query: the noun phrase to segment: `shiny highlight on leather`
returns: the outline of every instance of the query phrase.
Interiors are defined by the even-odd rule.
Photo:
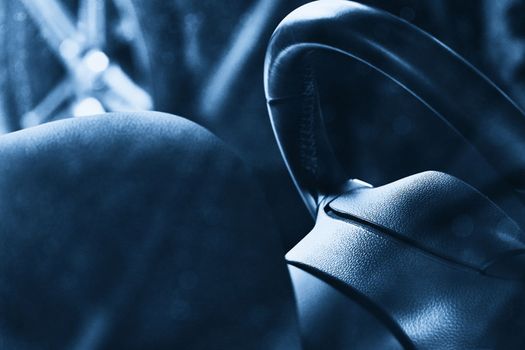
[[[482,74],[463,59],[437,40],[414,26],[387,13],[348,1],[329,0],[309,3],[294,11],[282,21],[274,33],[267,51],[264,76],[266,96],[272,123],[283,156],[301,194],[311,213],[315,214],[320,197],[327,193],[335,193],[350,176],[342,170],[327,139],[323,124],[322,107],[314,109],[316,113],[307,117],[301,111],[312,110],[310,106],[317,93],[311,91],[305,92],[305,86],[315,86],[315,74],[304,72],[309,63],[309,53],[321,50],[331,51],[368,65],[396,83],[422,102],[440,118],[477,148],[488,161],[499,171],[501,178],[510,183],[519,194],[525,188],[525,144],[520,141],[525,139],[525,117],[520,109],[499,89]],[[306,119],[311,126],[306,136],[304,129],[296,126],[304,124]]]

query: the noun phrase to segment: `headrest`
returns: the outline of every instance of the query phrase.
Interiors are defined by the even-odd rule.
[[[64,120],[27,129],[0,137],[0,306],[0,338],[4,347],[14,349],[53,348],[83,349],[208,348],[274,348],[278,344],[291,349],[298,348],[292,292],[277,232],[261,194],[252,176],[241,160],[219,140],[200,126],[178,117],[159,113],[124,113]]]

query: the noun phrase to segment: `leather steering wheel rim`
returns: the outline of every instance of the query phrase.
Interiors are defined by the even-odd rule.
[[[294,181],[310,212],[314,215],[323,196],[342,190],[350,177],[336,159],[325,130],[315,77],[308,63],[308,57],[312,52],[322,50],[335,52],[366,64],[403,88],[420,101],[477,149],[498,172],[502,179],[508,182],[515,191],[522,194],[525,189],[525,117],[523,111],[504,93],[479,71],[450,49],[430,35],[407,22],[387,13],[350,1],[333,0],[311,2],[290,13],[279,25],[272,36],[266,55],[264,78],[266,97],[272,123],[281,152]]]

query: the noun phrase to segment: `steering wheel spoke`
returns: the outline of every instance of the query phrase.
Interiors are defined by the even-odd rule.
[[[85,44],[85,39],[77,30],[71,15],[58,0],[20,0],[38,28],[43,38],[51,49],[55,52],[62,62],[69,68],[75,65],[79,55]]]
[[[51,120],[52,116],[67,99],[73,97],[73,82],[67,76],[66,78],[53,88],[53,89],[48,95],[44,97],[38,105],[28,112],[23,115],[20,121],[21,126],[25,128],[37,125],[47,121]]]
[[[105,47],[106,39],[106,6],[104,0],[80,0],[78,12],[78,30],[84,34],[86,38],[86,45],[91,48],[95,48],[100,50]]]
[[[153,103],[149,94],[137,84],[117,65],[112,65],[101,75],[101,81],[107,89],[102,95],[101,99],[108,110],[115,111],[148,110],[152,109]]]

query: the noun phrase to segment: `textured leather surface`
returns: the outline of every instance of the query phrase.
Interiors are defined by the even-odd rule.
[[[284,19],[274,33],[266,56],[265,77],[266,96],[276,137],[291,174],[310,211],[317,214],[316,227],[286,255],[289,264],[327,283],[366,309],[382,322],[406,349],[525,349],[525,338],[522,333],[525,326],[524,235],[516,223],[484,196],[466,184],[445,174],[432,172],[415,175],[375,189],[358,189],[341,195],[342,188],[350,177],[336,158],[324,126],[325,110],[320,103],[318,82],[311,58],[316,51],[328,51],[367,65],[405,89],[474,146],[498,172],[499,180],[510,183],[518,198],[525,188],[525,118],[521,110],[484,76],[437,40],[406,22],[386,13],[349,1],[326,0],[309,3],[296,10]],[[329,332],[321,317],[300,312],[302,325],[319,323],[319,330]],[[300,289],[296,273],[293,277],[298,300],[307,300],[306,293],[318,284],[313,278],[307,287]],[[330,309],[337,306],[335,299],[322,296],[319,303]],[[363,336],[373,337],[378,333],[363,330]],[[308,330],[302,327],[303,337],[309,338]],[[334,200],[327,205],[323,201],[334,196]]]
[[[0,349],[299,349],[292,292],[277,233],[257,186],[240,159],[209,132],[185,119],[158,113],[120,114],[64,120],[9,134],[0,138],[0,335]]]
[[[331,350],[344,349],[367,350],[373,349],[390,350],[398,350],[403,348],[397,339],[378,317],[345,293],[337,289],[332,285],[310,273],[293,265],[289,265],[290,274],[292,279],[295,292],[300,325],[302,330],[302,342],[304,350],[331,349]]]
[[[494,232],[503,228],[491,226],[493,218],[507,219],[493,204],[467,185],[443,173],[430,172],[415,175],[376,189],[358,189],[342,195],[318,212],[316,227],[286,255],[289,263],[302,269],[333,285],[367,308],[386,324],[406,348],[437,349],[522,349],[525,345],[525,338],[520,330],[525,326],[525,281],[493,277],[483,272],[483,262],[522,245],[516,241],[524,238],[523,231],[513,231],[514,239],[505,232]],[[456,237],[457,233],[450,223],[450,214],[445,213],[447,209],[473,219],[471,237]],[[507,266],[511,271],[524,271],[524,265],[515,263]],[[466,198],[476,201],[476,206],[463,206]],[[336,208],[352,215],[341,215],[330,208]],[[459,228],[459,234],[465,234],[465,228]],[[361,200],[368,196],[369,205]]]
[[[525,117],[520,109],[486,78],[468,63],[434,38],[414,26],[391,15],[351,1],[327,0],[309,3],[295,10],[282,21],[274,33],[267,51],[265,70],[265,84],[266,96],[274,129],[284,157],[299,189],[311,211],[315,211],[320,196],[328,192],[337,193],[339,186],[353,176],[344,172],[335,157],[324,128],[323,106],[319,105],[319,90],[324,87],[318,86],[310,60],[311,53],[317,51],[329,51],[368,65],[412,94],[476,148],[498,172],[501,179],[510,183],[515,190],[525,191]]]
[[[359,189],[340,195],[328,204],[329,210],[333,210],[335,215],[355,220],[360,220],[392,235],[436,256],[483,271],[498,264],[498,260],[511,255],[516,259],[521,255],[525,255],[525,236],[516,223],[512,220],[498,207],[479,192],[465,183],[447,174],[436,172],[425,172],[408,177],[380,187]],[[507,265],[508,270],[495,272],[500,277],[525,277],[525,264],[521,263],[514,266]]]

